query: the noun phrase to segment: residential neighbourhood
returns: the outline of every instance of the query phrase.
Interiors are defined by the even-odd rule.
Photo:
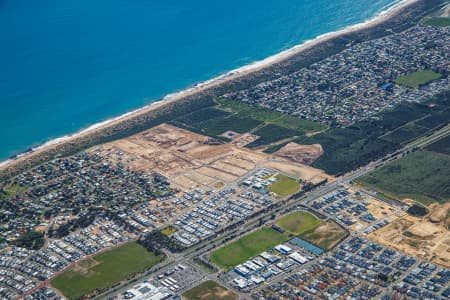
[[[408,30],[381,38],[351,45],[343,51],[291,74],[269,81],[261,83],[251,88],[238,92],[226,94],[226,98],[253,104],[301,118],[344,127],[369,117],[384,109],[388,109],[405,101],[420,102],[441,91],[448,89],[449,83],[447,76],[450,69],[450,31],[449,27],[438,27],[417,25]],[[396,83],[397,77],[419,70],[432,70],[445,76],[430,84],[415,90]]]
[[[338,299],[346,295],[350,299],[397,299],[402,296],[408,299],[448,299],[448,284],[450,280],[450,270],[403,255],[397,252],[383,247],[366,239],[357,237],[350,237],[332,252],[303,267],[299,267],[253,293],[253,299],[317,299]],[[392,285],[390,281],[395,278],[398,283]]]
[[[290,74],[222,95],[229,101],[227,108],[204,108],[212,119],[216,118],[214,138],[198,128],[209,128],[202,114],[187,114],[185,123],[154,122],[150,128],[63,156],[58,155],[0,182],[0,299],[93,299],[174,300],[383,299],[450,299],[450,212],[448,188],[426,182],[431,175],[448,177],[450,129],[446,115],[440,111],[421,114],[421,122],[437,115],[444,119],[427,128],[426,135],[412,137],[379,157],[364,151],[365,139],[354,139],[349,147],[369,157],[364,165],[347,172],[333,173],[311,164],[325,154],[322,145],[300,145],[297,119],[322,123],[320,131],[338,131],[404,103],[424,103],[439,94],[444,103],[450,86],[450,26],[430,26],[420,23],[404,31],[358,43],[350,41],[343,51]],[[248,128],[236,132],[228,128],[233,120],[244,120],[245,110],[232,113],[230,108],[244,103],[272,110],[258,110],[253,116],[252,130],[273,126],[276,133],[294,126],[296,134],[253,148],[232,140],[232,136],[246,135],[254,141],[259,137],[248,132]],[[391,174],[388,184],[372,174],[381,170]],[[410,163],[408,159],[422,154],[427,163]],[[293,153],[281,156],[277,151],[290,144]],[[274,111],[298,118],[282,119]],[[399,183],[411,188],[397,193]],[[310,137],[320,133],[310,130],[304,136]],[[423,189],[411,189],[423,183],[428,185]],[[187,124],[202,124],[196,129]]]

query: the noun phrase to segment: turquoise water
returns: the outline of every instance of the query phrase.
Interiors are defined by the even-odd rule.
[[[13,154],[26,148],[81,129],[98,122],[140,107],[167,94],[276,53],[319,35],[364,21],[393,4],[394,0],[232,0],[225,1],[175,0],[0,0],[0,159],[4,159]]]

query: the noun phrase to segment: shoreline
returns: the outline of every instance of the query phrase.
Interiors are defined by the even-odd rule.
[[[29,150],[18,154],[13,158],[0,161],[0,171],[5,171],[14,167],[22,162],[27,163],[35,156],[48,152],[57,147],[74,144],[78,138],[87,138],[91,135],[110,129],[117,131],[113,127],[141,117],[164,108],[172,106],[181,100],[187,100],[193,96],[200,95],[208,91],[234,81],[238,81],[247,76],[255,75],[255,77],[261,73],[277,66],[283,67],[282,63],[289,63],[290,60],[319,45],[341,38],[345,38],[346,35],[374,28],[388,21],[416,4],[426,2],[426,0],[401,0],[386,9],[380,12],[371,18],[363,22],[348,26],[336,31],[323,34],[275,54],[266,58],[243,66],[230,71],[177,92],[171,93],[156,101],[137,109],[118,116],[94,124],[77,132],[53,139]]]

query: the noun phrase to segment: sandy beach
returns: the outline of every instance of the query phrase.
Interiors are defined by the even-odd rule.
[[[76,133],[58,138],[52,140],[27,152],[17,155],[15,158],[0,162],[0,171],[4,172],[14,166],[28,161],[33,157],[44,153],[56,147],[73,144],[76,140],[113,127],[121,123],[138,117],[144,115],[185,98],[208,90],[233,80],[252,74],[289,59],[297,55],[322,43],[348,33],[354,32],[376,26],[382,23],[396,15],[406,8],[422,0],[405,0],[399,2],[387,10],[380,13],[371,19],[359,24],[353,25],[337,31],[324,34],[313,39],[304,42],[287,50],[261,60],[231,71],[207,81],[202,82],[184,90],[167,95],[162,100],[154,102],[141,108],[93,125]]]

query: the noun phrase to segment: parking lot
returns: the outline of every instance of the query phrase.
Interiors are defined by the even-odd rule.
[[[177,264],[165,270],[156,273],[150,277],[144,279],[142,282],[135,285],[129,289],[116,296],[116,299],[122,300],[123,299],[135,299],[133,300],[147,299],[157,294],[161,297],[167,297],[163,299],[172,300],[181,299],[180,295],[198,284],[204,277],[203,273],[188,263]]]

